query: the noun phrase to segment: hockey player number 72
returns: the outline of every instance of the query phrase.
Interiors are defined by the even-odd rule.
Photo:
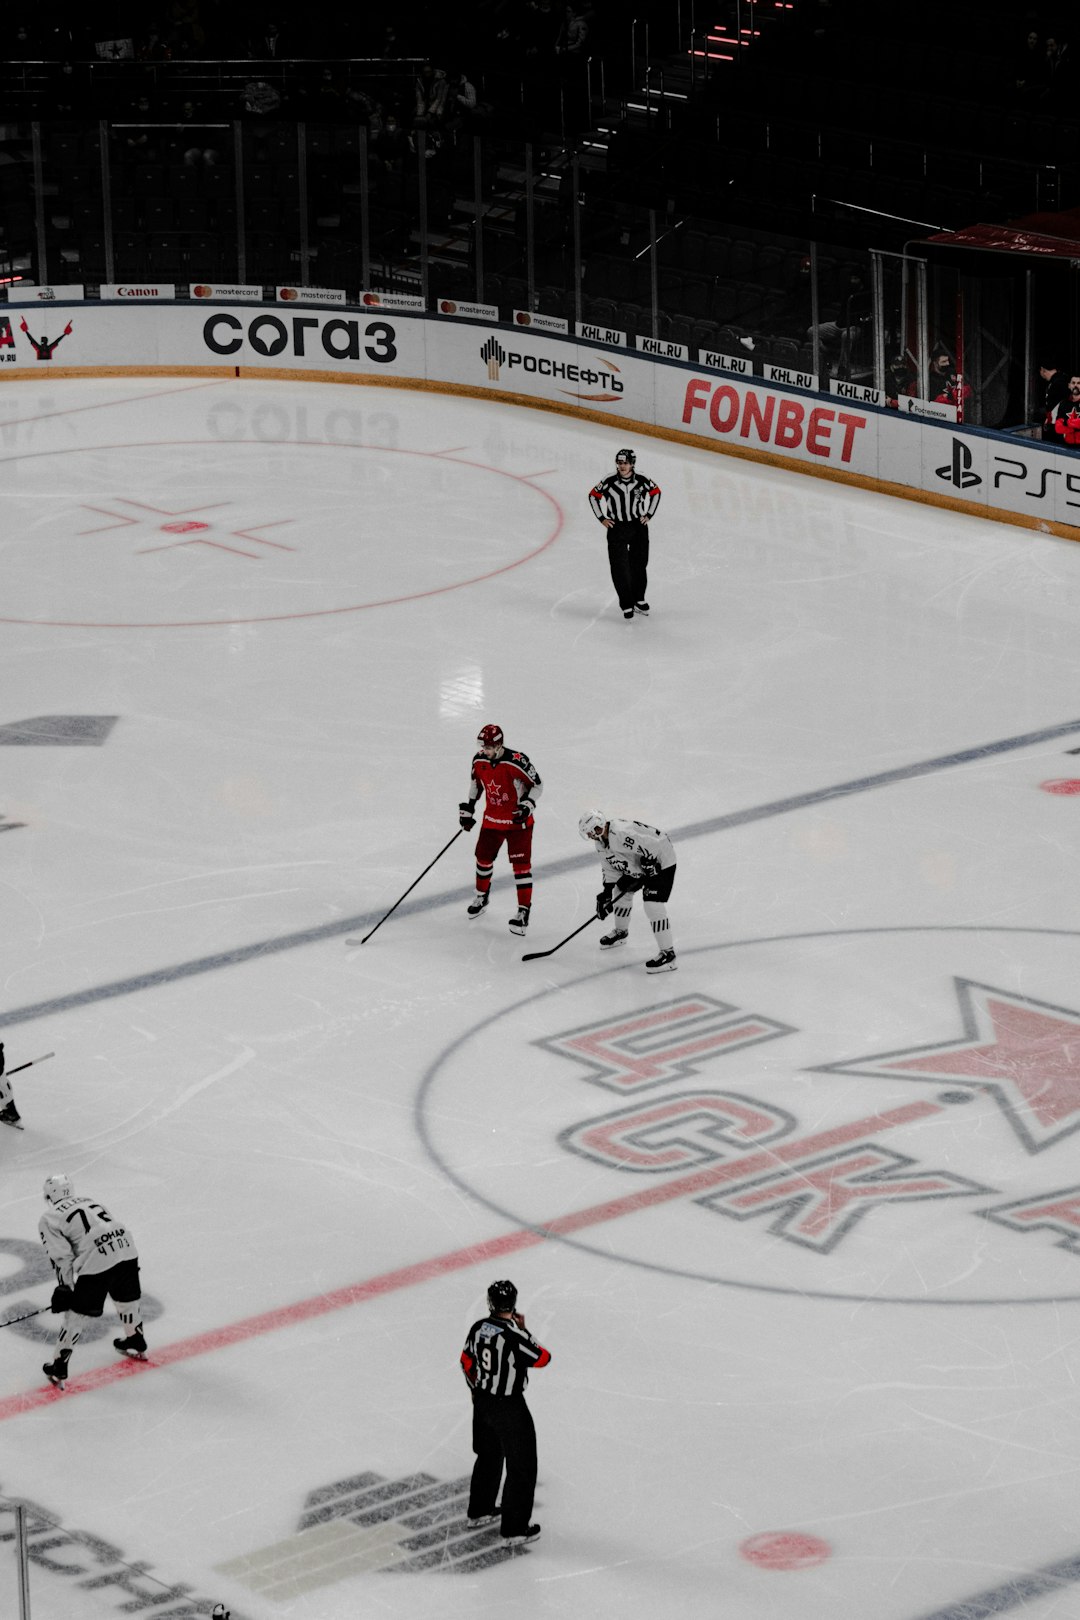
[[[71,1222],[77,1216],[82,1219],[85,1232],[90,1233],[90,1223],[82,1207],[76,1207],[66,1218],[66,1222]],[[88,1205],[105,1224],[112,1224],[113,1218],[100,1204],[92,1204]]]

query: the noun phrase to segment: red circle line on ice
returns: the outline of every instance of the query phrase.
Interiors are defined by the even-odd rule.
[[[792,1571],[814,1567],[828,1560],[833,1553],[829,1543],[813,1535],[789,1531],[772,1531],[755,1534],[740,1544],[739,1551],[744,1559],[764,1569]]]
[[[1067,796],[1080,794],[1080,779],[1050,779],[1039,784],[1043,791],[1056,795]]]
[[[414,457],[504,478],[535,493],[548,503],[552,513],[551,529],[539,542],[509,562],[470,577],[400,595],[330,607],[271,614],[168,621],[91,621],[26,618],[0,613],[0,623],[68,628],[121,630],[132,629],[230,627],[240,624],[274,623],[342,615],[417,601],[480,584],[527,563],[551,546],[562,532],[566,516],[557,498],[532,480],[535,475],[520,474],[455,454],[342,440],[256,438],[247,440],[229,439],[226,444],[231,452],[248,445],[256,449],[275,446],[293,449],[315,448]],[[0,457],[0,466],[47,457],[110,452],[213,446],[220,449],[224,441],[213,439],[181,439],[62,447]]]

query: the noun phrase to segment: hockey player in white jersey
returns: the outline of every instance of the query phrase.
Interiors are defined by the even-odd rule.
[[[124,1355],[143,1360],[147,1346],[142,1331],[141,1294],[137,1249],[129,1231],[103,1205],[85,1196],[75,1194],[69,1177],[58,1173],[45,1179],[44,1194],[47,1207],[39,1222],[40,1238],[59,1279],[49,1308],[65,1318],[57,1341],[55,1360],[42,1366],[51,1383],[63,1389],[71,1354],[83,1331],[84,1320],[102,1317],[106,1296],[111,1298],[127,1334],[114,1340],[114,1347]]]
[[[22,1130],[21,1118],[15,1105],[12,1086],[10,1080],[4,1077],[4,1045],[0,1042],[0,1122]]]
[[[596,914],[602,921],[614,913],[614,924],[610,932],[600,938],[600,949],[610,949],[626,943],[634,893],[642,889],[644,908],[658,948],[656,955],[645,962],[646,970],[651,973],[676,970],[676,957],[666,906],[673,887],[676,867],[675,849],[667,833],[641,822],[615,819],[596,811],[588,811],[579,819],[580,836],[598,845],[603,865],[603,887],[596,901]]]

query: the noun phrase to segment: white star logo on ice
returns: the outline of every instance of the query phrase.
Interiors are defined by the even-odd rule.
[[[1040,1152],[1080,1129],[1080,1013],[960,978],[954,979],[964,1027],[962,1036],[942,1042],[820,1066],[814,1072],[848,1073],[883,1078],[904,1078],[955,1085],[992,1095],[1029,1154]]]

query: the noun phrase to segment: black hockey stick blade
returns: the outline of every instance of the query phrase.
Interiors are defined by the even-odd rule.
[[[6,1070],[6,1077],[16,1074],[27,1068],[43,1062],[55,1056],[55,1052],[50,1052],[40,1056],[37,1058],[23,1063],[12,1069]]]
[[[521,961],[527,961],[549,957],[554,954],[566,944],[594,922],[598,920],[595,913],[582,924],[552,948],[542,951],[525,953],[522,957]]]

